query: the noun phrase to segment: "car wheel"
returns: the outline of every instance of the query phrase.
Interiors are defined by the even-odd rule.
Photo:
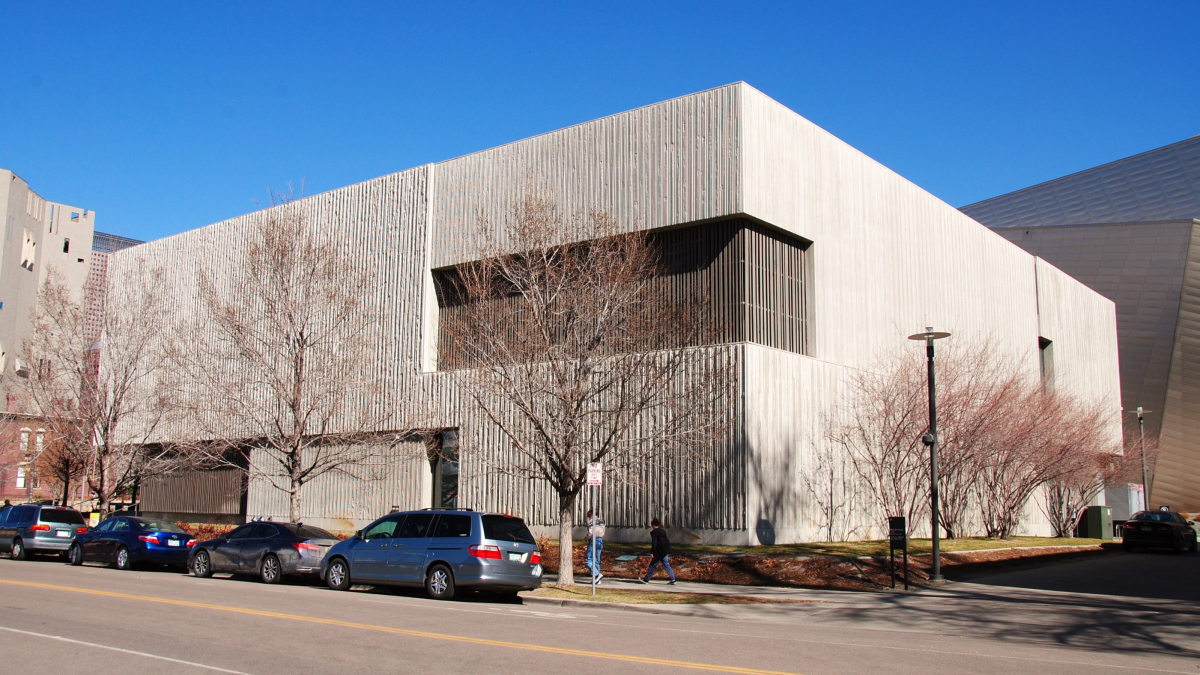
[[[210,556],[207,551],[201,550],[195,554],[191,566],[192,573],[199,578],[208,578],[212,576],[213,572]]]
[[[116,568],[119,570],[130,570],[132,566],[128,549],[123,546],[117,550],[115,561]]]
[[[83,557],[81,547],[77,544],[72,544],[67,553],[67,558],[70,565],[77,566],[82,565],[83,561]]]
[[[22,541],[19,538],[13,541],[10,552],[10,558],[17,561],[26,560],[28,556]]]
[[[448,600],[453,598],[455,593],[455,589],[453,577],[449,568],[441,564],[437,564],[432,567],[427,574],[426,583],[426,589],[430,598],[441,600]]]
[[[280,563],[277,557],[273,555],[268,555],[262,559],[260,566],[260,577],[263,582],[269,584],[277,584],[282,580],[283,576]]]
[[[1133,544],[1129,543],[1123,543],[1122,545],[1122,549],[1126,552],[1131,552],[1135,549],[1134,548]]]
[[[330,564],[326,573],[326,580],[329,587],[334,590],[345,591],[351,587],[351,580],[347,564],[345,560],[341,558],[335,558]]]

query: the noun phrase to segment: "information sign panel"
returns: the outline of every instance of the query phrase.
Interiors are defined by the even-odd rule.
[[[587,472],[587,486],[602,486],[603,474],[602,464],[597,462],[588,463]]]

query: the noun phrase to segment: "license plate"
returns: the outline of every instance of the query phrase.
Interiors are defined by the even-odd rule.
[[[1141,526],[1141,531],[1148,532],[1149,532],[1153,529],[1151,527],[1147,526],[1143,526],[1142,528]]]
[[[508,558],[510,562],[524,562],[525,558],[525,554],[517,552],[508,552]]]
[[[181,546],[182,542],[180,540],[172,539],[167,541],[167,545],[170,547],[177,547]]]
[[[57,538],[68,538],[71,536],[71,532],[67,531],[60,530],[55,533]]]

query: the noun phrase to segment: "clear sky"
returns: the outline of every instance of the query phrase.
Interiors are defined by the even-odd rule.
[[[549,3],[219,2],[89,3],[0,1],[0,166],[16,171],[46,198],[98,211],[98,229],[142,239],[156,238],[245,213],[267,199],[267,188],[305,181],[309,195],[741,79],[957,207],[1200,134],[1200,2],[911,2]]]

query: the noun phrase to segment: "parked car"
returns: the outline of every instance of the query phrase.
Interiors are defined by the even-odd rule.
[[[354,582],[375,585],[424,586],[428,595],[436,599],[451,599],[459,588],[515,593],[539,587],[541,583],[541,554],[534,538],[522,520],[508,515],[486,514],[460,510],[424,510],[389,514],[373,522],[353,537],[334,546],[322,560],[321,576],[334,590],[348,590]]]
[[[1194,521],[1189,521],[1177,512],[1161,511],[1143,511],[1136,513],[1121,526],[1122,544],[1125,551],[1132,551],[1136,546],[1147,547],[1161,547],[1170,548],[1178,552],[1185,550],[1196,551],[1198,547],[1198,537]]]
[[[252,522],[241,526],[222,536],[195,545],[189,557],[188,566],[196,577],[208,578],[215,572],[247,573],[256,574],[267,584],[279,583],[285,575],[317,575],[322,557],[338,540],[336,536],[322,529],[300,523],[266,522]]]
[[[84,519],[79,512],[71,508],[26,504],[12,506],[0,515],[0,551],[7,551],[13,560],[25,560],[30,554],[45,553],[63,554],[69,549],[77,535],[87,531]]]
[[[172,522],[154,518],[126,516],[113,516],[93,528],[89,528],[77,536],[68,551],[68,561],[73,565],[80,565],[87,559],[114,563],[118,570],[127,570],[141,562],[148,562],[182,566],[186,565],[190,548],[196,540]]]

